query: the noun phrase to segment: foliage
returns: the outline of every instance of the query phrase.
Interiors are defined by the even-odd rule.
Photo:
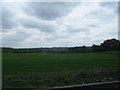
[[[16,75],[4,75],[3,78],[3,88],[46,88],[58,86],[75,85],[91,83],[100,82],[104,82],[109,81],[118,80],[118,78],[119,74],[117,70],[109,69],[98,69],[96,70],[89,70],[83,71],[62,72],[47,73],[41,74],[24,74],[18,75],[20,74]]]
[[[94,52],[98,52],[109,51],[120,50],[120,41],[113,38],[114,39],[106,40],[102,43],[100,44],[102,45],[97,45],[93,44],[92,47],[88,47],[84,46],[80,47],[71,47],[67,49],[69,49],[69,53],[83,53]]]

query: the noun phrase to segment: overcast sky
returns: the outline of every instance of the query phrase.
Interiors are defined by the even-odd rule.
[[[39,47],[60,47],[81,46],[83,45],[90,46],[93,44],[99,44],[103,42],[104,40],[114,38],[118,39],[118,3],[112,2],[79,2],[81,3],[75,2],[39,2],[33,3],[33,2],[5,3],[6,2],[2,3],[2,37],[3,45],[1,46],[8,47],[22,48]]]

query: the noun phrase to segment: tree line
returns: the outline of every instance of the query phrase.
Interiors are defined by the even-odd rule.
[[[2,50],[3,53],[83,53],[94,52],[98,52],[111,51],[120,50],[120,41],[114,38],[113,39],[109,39],[104,41],[104,42],[99,45],[97,45],[93,44],[91,47],[83,46],[69,47],[63,47],[49,48],[29,48],[15,49],[8,47],[3,47]]]
[[[113,38],[113,39],[106,40],[102,43],[100,45],[96,45],[94,44],[90,47],[82,46],[76,47],[72,47],[68,48],[68,52],[73,53],[80,53],[93,52],[98,52],[109,51],[120,50],[120,41],[116,39]]]

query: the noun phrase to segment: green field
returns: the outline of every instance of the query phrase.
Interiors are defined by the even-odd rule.
[[[105,52],[103,53],[94,53],[76,54],[3,54],[2,59],[3,57],[3,74],[15,74],[32,73],[36,73],[53,72],[68,71],[72,71],[83,70],[90,69],[107,68],[114,68],[118,67],[118,52]]]
[[[118,76],[117,78],[116,75],[120,76],[118,74],[117,68],[118,70],[119,56],[118,58],[119,52],[115,51],[111,51],[113,52],[105,52],[93,53],[73,54],[28,54],[3,54],[2,58],[3,74],[3,88],[14,88],[12,87],[21,88],[44,88],[57,86],[74,85],[78,84],[95,82],[111,81],[118,80]]]

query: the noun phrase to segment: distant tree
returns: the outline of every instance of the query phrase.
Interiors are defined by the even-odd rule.
[[[81,52],[87,52],[87,47],[85,46],[80,47],[82,48]]]
[[[102,51],[99,49],[101,49],[99,45],[95,45],[93,44],[91,48],[92,48],[92,52],[97,52]]]
[[[81,53],[92,52],[96,52],[107,51],[120,50],[120,41],[114,38],[112,39],[106,40],[102,43],[99,45],[97,45],[93,44],[92,47],[80,46],[72,47],[66,48],[68,47],[64,48],[22,48],[16,49],[9,47],[2,47],[2,52],[5,53],[45,53],[43,52],[48,53]]]
[[[100,47],[101,46],[102,51],[109,51],[116,50],[120,50],[120,41],[113,38],[114,39],[111,39],[107,40],[102,43],[101,43]]]

